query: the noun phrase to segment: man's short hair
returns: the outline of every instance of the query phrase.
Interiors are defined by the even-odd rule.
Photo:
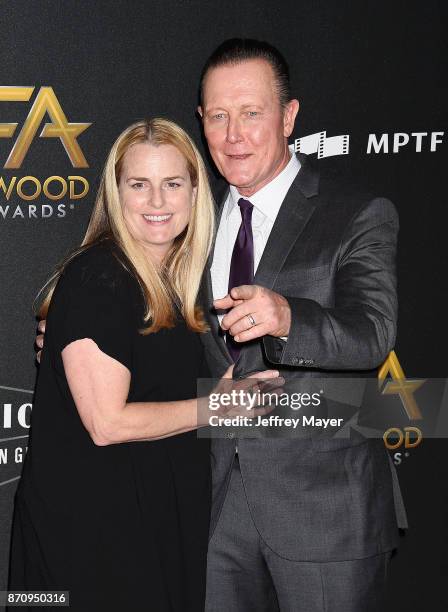
[[[275,77],[280,103],[283,107],[290,101],[291,97],[289,70],[288,64],[282,54],[273,46],[266,42],[253,39],[232,38],[224,41],[215,49],[206,62],[202,71],[200,82],[200,92],[201,104],[203,104],[203,95],[205,79],[208,71],[216,67],[230,64],[235,65],[249,60],[260,59],[265,60],[271,67]]]

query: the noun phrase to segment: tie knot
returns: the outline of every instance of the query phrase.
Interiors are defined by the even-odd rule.
[[[240,208],[243,218],[246,214],[251,212],[253,208],[253,204],[249,201],[243,198],[238,199],[238,204]]]

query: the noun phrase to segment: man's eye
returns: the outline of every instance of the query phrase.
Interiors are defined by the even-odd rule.
[[[257,111],[247,111],[247,115],[250,117],[255,117],[259,115],[259,112]]]
[[[225,118],[225,113],[219,113],[212,115],[212,119],[221,120]]]

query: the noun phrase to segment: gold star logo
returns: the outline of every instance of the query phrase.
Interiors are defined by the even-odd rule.
[[[400,398],[409,420],[421,420],[423,417],[415,399],[414,394],[426,381],[426,379],[411,379],[407,380],[405,376],[395,352],[391,351],[389,355],[381,367],[378,374],[378,385],[382,394],[389,395],[398,394]],[[386,378],[389,373],[392,379],[385,383]]]
[[[89,127],[92,123],[69,123],[52,87],[41,87],[24,124],[10,153],[4,167],[9,169],[20,168],[39,127],[47,112],[52,122],[44,125],[40,137],[47,138],[60,138],[73,166],[79,168],[87,168],[88,164],[77,141],[77,137]],[[35,87],[0,87],[0,101],[28,101]],[[17,123],[0,124],[0,137],[12,137],[17,127]]]

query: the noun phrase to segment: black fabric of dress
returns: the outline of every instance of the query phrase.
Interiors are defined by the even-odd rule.
[[[69,263],[58,283],[49,309],[45,339],[32,416],[29,448],[17,492],[13,521],[9,589],[70,590],[70,610],[82,611],[125,610],[153,612],[198,612],[204,608],[206,559],[210,502],[210,470],[209,441],[197,438],[196,430],[159,440],[96,446],[82,424],[68,386],[61,357],[61,350],[75,339],[92,338],[101,350],[126,366],[132,372],[128,402],[183,400],[197,397],[196,378],[207,375],[200,335],[189,330],[178,311],[176,327],[142,336],[144,304],[139,285],[115,257],[113,243],[106,241],[89,248]]]

